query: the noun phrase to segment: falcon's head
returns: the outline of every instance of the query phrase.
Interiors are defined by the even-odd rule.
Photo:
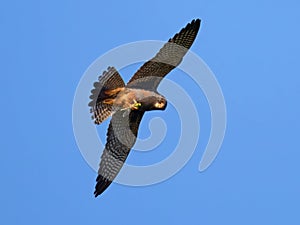
[[[162,96],[150,96],[145,98],[144,98],[140,101],[139,101],[141,105],[140,108],[140,109],[145,111],[158,110],[165,110],[167,103],[166,99]]]

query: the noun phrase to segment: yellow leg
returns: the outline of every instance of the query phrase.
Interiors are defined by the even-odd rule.
[[[137,102],[135,99],[133,100],[134,102],[131,106],[132,109],[138,110],[141,105],[141,103]]]
[[[129,105],[129,106],[122,109],[120,110],[123,111],[129,109],[133,110],[137,110],[141,107],[141,103],[137,102],[134,98],[133,103],[134,104]]]

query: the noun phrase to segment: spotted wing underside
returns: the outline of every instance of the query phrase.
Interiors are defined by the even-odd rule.
[[[121,169],[128,155],[136,140],[139,125],[144,113],[144,112],[134,110],[130,112],[128,116],[124,117],[124,113],[122,111],[118,111],[113,115],[111,120],[109,126],[107,134],[107,141],[101,159],[100,166],[98,171],[97,182],[94,193],[96,198],[99,195],[110,185]]]
[[[166,43],[154,57],[143,65],[133,76],[128,83],[127,86],[133,88],[138,88],[156,91],[157,88],[161,80],[173,69],[181,62],[184,56],[193,43],[200,27],[200,20],[196,19],[190,23]]]
[[[139,125],[143,116],[144,112],[136,110],[134,110],[124,117],[124,112],[120,111],[116,111],[113,115],[107,133],[107,142],[101,158],[100,166],[98,171],[97,182],[94,193],[96,197],[102,193],[110,185],[121,169],[128,155],[136,140]],[[181,62],[184,56],[194,41],[198,32],[200,25],[200,21],[198,18],[190,23],[166,43],[160,50],[154,58],[144,64],[133,76],[128,83],[126,87],[131,88],[136,88],[156,91],[157,88],[161,80],[165,76]],[[101,97],[99,100],[95,98],[92,90],[92,106],[94,103],[98,104],[102,101]],[[107,116],[103,110],[101,111],[106,119],[108,114],[107,112]],[[118,85],[123,85],[120,81]],[[104,121],[100,117],[99,121]]]

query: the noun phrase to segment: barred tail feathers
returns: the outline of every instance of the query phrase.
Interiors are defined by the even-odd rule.
[[[91,100],[88,105],[91,107],[91,113],[93,113],[92,119],[94,120],[95,124],[100,124],[112,114],[114,110],[113,107],[113,100],[117,95],[125,86],[124,82],[117,70],[113,67],[108,67],[108,69],[99,77],[98,81],[94,83],[94,88],[91,92],[90,98]]]

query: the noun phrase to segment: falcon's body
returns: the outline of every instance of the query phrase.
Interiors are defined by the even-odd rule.
[[[103,101],[110,104],[112,104],[116,107],[121,110],[131,109],[138,110],[148,111],[157,109],[158,110],[164,110],[166,106],[166,99],[161,95],[152,91],[142,89],[128,88],[119,88],[109,91],[107,91],[106,94],[110,94],[115,95],[116,91],[118,95],[114,98],[109,98]],[[140,104],[135,104],[138,103]]]
[[[99,124],[112,115],[107,134],[107,142],[101,158],[100,167],[98,173],[96,188],[94,193],[96,197],[104,191],[118,174],[135,142],[140,122],[145,112],[152,110],[163,110],[167,107],[167,102],[165,98],[157,92],[157,88],[161,80],[173,69],[180,63],[195,39],[200,26],[200,21],[198,18],[190,23],[166,43],[156,56],[147,62],[137,71],[126,85],[115,68],[110,67],[99,77],[99,81],[95,82],[89,105],[93,114],[94,123]]]

